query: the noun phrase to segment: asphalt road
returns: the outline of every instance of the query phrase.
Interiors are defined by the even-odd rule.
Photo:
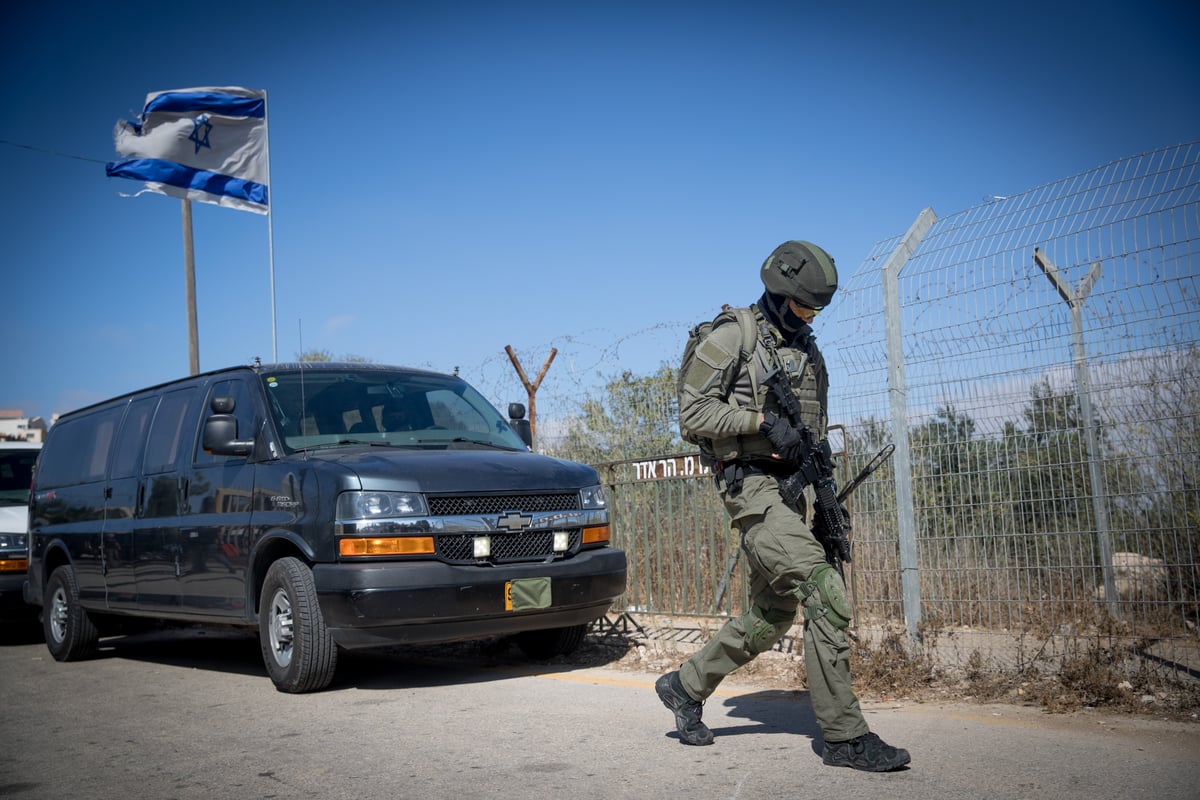
[[[0,644],[0,799],[223,798],[457,798],[634,799],[780,798],[917,800],[967,798],[1190,798],[1200,797],[1200,725],[1092,712],[1053,716],[1031,708],[965,705],[863,705],[871,726],[887,740],[913,752],[912,768],[893,774],[867,774],[820,764],[820,737],[805,693],[739,685],[731,680],[706,705],[705,718],[717,736],[714,746],[696,748],[682,745],[652,689],[655,675],[614,669],[529,665],[512,653],[464,659],[445,648],[343,657],[334,687],[314,695],[276,693],[266,676],[253,638],[207,630],[107,640],[95,660],[57,664],[39,642]]]

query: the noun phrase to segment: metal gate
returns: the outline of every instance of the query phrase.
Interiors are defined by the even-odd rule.
[[[745,581],[738,553],[737,537],[730,531],[728,518],[713,484],[713,475],[697,453],[668,455],[648,460],[626,461],[597,465],[609,490],[614,543],[626,551],[628,560],[628,583],[622,611],[680,616],[725,616],[740,612],[745,591]]]

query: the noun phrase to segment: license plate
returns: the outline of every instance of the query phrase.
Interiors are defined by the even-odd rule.
[[[506,582],[504,589],[505,611],[518,611],[549,608],[551,604],[551,579],[547,578],[534,578],[516,579]]]

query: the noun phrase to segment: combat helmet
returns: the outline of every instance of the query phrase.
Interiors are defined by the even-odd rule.
[[[767,292],[778,297],[789,298],[806,307],[820,309],[828,305],[838,287],[838,277],[833,257],[817,245],[806,241],[792,240],[779,245],[763,263],[760,274]]]

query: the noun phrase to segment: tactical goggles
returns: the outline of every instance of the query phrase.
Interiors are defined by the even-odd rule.
[[[812,307],[790,298],[789,302],[799,309],[810,312],[815,317],[825,307]]]

